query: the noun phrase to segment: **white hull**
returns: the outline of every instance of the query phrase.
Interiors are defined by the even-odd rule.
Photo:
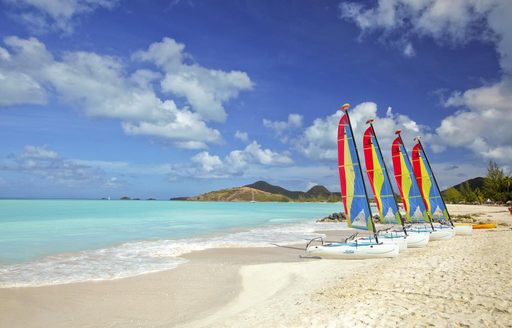
[[[425,247],[427,246],[430,239],[430,233],[428,232],[422,232],[408,231],[408,235],[405,237],[405,235],[402,231],[399,231],[395,232],[390,232],[384,235],[395,236],[400,236],[404,237],[407,245],[407,248],[420,248]]]
[[[411,229],[411,232],[427,232],[427,230],[430,234],[430,239],[431,241],[444,240],[448,240],[454,237],[454,229],[450,227],[436,227],[434,231],[430,230],[430,227],[426,229],[424,228],[415,228]]]
[[[407,248],[407,243],[404,237],[402,236],[397,236],[395,235],[391,236],[381,235],[383,236],[378,236],[379,243],[388,244],[393,244],[398,246],[399,247],[399,251],[405,251]],[[358,241],[365,242],[375,242],[375,238],[373,237],[360,237],[362,238],[357,238]]]
[[[318,256],[323,258],[340,259],[359,259],[382,258],[396,258],[399,254],[399,247],[394,244],[370,244],[366,243],[362,245],[356,245],[356,243],[334,243],[336,244],[315,245],[309,246],[306,250],[307,255]]]
[[[473,230],[473,227],[470,225],[457,225],[454,227],[455,235],[471,235]]]
[[[406,238],[408,248],[422,248],[427,246],[430,239],[430,234],[428,233],[414,232],[410,232]]]

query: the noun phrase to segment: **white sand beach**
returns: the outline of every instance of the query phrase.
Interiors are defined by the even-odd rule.
[[[191,261],[172,270],[124,279],[29,288],[0,288],[0,327],[262,327],[331,327],[460,326],[504,327],[512,325],[512,231],[510,226],[499,226],[499,229],[474,231],[472,236],[459,236],[447,241],[430,242],[426,249],[409,249],[395,259],[363,260],[324,260],[304,258],[303,245],[284,247],[221,249],[213,249],[191,253],[183,257]],[[449,210],[454,214],[478,213],[479,217],[511,224],[512,218],[505,207],[450,205]],[[327,237],[332,239],[347,235],[347,231],[341,231]]]

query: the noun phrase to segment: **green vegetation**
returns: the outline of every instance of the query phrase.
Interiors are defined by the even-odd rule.
[[[274,194],[246,187],[236,187],[238,188],[233,188],[214,191],[203,194],[197,196],[185,198],[180,198],[180,200],[205,201],[246,201],[246,202],[254,200],[260,202],[287,202],[291,200],[284,195]]]
[[[497,202],[504,203],[512,199],[512,176],[508,175],[508,176],[498,167],[496,163],[490,161],[488,168],[488,173],[484,183],[484,192],[486,197]]]
[[[506,175],[502,169],[500,169],[496,163],[491,161],[489,164],[486,178],[477,178],[466,181],[460,184],[447,189],[442,193],[446,202],[453,203],[458,203],[462,202],[469,203],[477,203],[481,204],[487,201],[488,198],[491,202],[504,203],[512,199],[512,176]]]
[[[339,193],[332,193],[323,186],[318,185],[313,187],[306,192],[298,191],[290,191],[281,187],[272,185],[263,181],[259,181],[245,186],[209,192],[201,195],[190,197],[181,197],[170,199],[173,200],[210,201],[243,201],[270,202],[339,202],[341,198]]]
[[[306,192],[300,191],[290,191],[281,187],[270,184],[264,181],[259,181],[252,184],[244,186],[273,194],[278,194],[282,195],[286,197],[291,201],[300,202],[337,202],[341,201],[341,193],[333,193],[323,186],[319,185],[314,186]]]

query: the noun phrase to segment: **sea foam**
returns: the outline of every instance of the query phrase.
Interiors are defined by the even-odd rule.
[[[30,287],[91,281],[109,280],[129,277],[147,273],[156,272],[175,268],[179,265],[188,262],[181,255],[192,252],[212,248],[241,247],[267,247],[275,245],[288,245],[302,242],[322,235],[314,231],[327,230],[337,230],[347,226],[343,223],[319,223],[308,222],[295,224],[276,224],[259,227],[247,230],[187,239],[141,241],[124,243],[112,247],[93,250],[87,250],[75,253],[61,254],[43,257],[39,259],[21,263],[0,265],[0,288],[17,287]]]

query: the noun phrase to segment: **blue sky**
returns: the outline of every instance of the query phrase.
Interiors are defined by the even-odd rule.
[[[355,134],[362,136],[366,119],[375,118],[375,127],[387,158],[394,130],[400,128],[409,149],[414,136],[421,134],[443,188],[485,173],[488,160],[494,160],[509,172],[512,167],[512,78],[512,24],[507,20],[512,12],[510,1],[387,0],[359,2],[339,1],[196,1],[46,0],[0,1],[0,197],[118,197],[125,195],[142,198],[182,196],[264,180],[292,189],[304,190],[317,183],[338,191],[335,138],[339,105],[350,101]]]

